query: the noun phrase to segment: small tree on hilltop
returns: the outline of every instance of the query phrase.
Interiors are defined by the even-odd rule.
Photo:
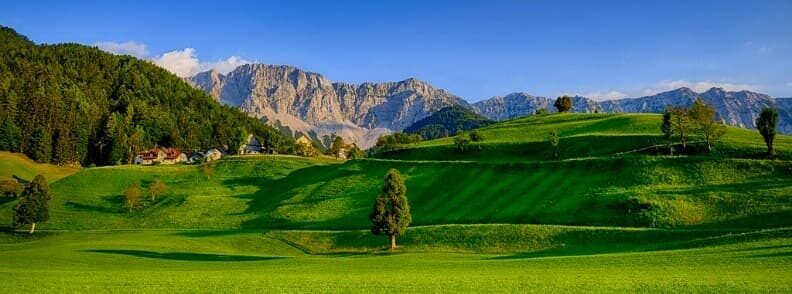
[[[469,133],[469,137],[472,142],[483,142],[485,138],[483,134],[477,130],[473,130]]]
[[[352,144],[349,149],[348,154],[348,159],[361,159],[365,157],[365,153],[358,147],[354,144]]]
[[[554,151],[554,157],[558,159],[558,148],[560,140],[559,135],[557,130],[552,130],[549,136],[549,141]]]
[[[329,154],[333,156],[337,159],[339,158],[339,152],[343,149],[344,149],[346,145],[344,141],[340,136],[336,136],[333,141],[330,148],[327,150]]]
[[[142,192],[139,183],[135,183],[127,187],[124,191],[124,207],[128,209],[129,212],[132,212],[134,208],[136,208],[141,198]]]
[[[756,126],[758,130],[762,136],[767,147],[767,154],[771,156],[774,155],[775,152],[773,148],[773,144],[776,133],[776,129],[778,118],[778,111],[774,108],[763,108],[759,116],[756,120]]]
[[[663,136],[667,143],[667,146],[671,155],[673,155],[673,150],[671,144],[673,134],[672,117],[670,112],[667,109],[663,114],[663,118],[661,126],[661,130],[663,134]]]
[[[167,185],[166,187],[165,183],[158,179],[157,179],[153,181],[149,187],[148,192],[152,203],[156,202],[156,198],[167,190]]]
[[[673,106],[668,108],[669,113],[670,111],[673,132],[677,134],[679,138],[682,145],[683,152],[686,148],[687,137],[692,129],[692,124],[690,120],[687,108],[679,106]]]
[[[466,134],[465,132],[461,132],[454,138],[454,142],[457,149],[460,153],[464,153],[467,149],[468,151],[471,141],[470,137],[467,132]]]
[[[48,183],[42,175],[37,175],[32,182],[27,185],[22,193],[19,201],[14,208],[13,225],[17,227],[29,224],[31,225],[29,233],[34,234],[36,223],[45,222],[49,219],[49,203],[51,196]]]
[[[376,199],[371,214],[368,216],[372,224],[371,232],[376,235],[383,234],[389,236],[391,250],[396,249],[396,237],[405,234],[407,227],[411,224],[412,218],[410,212],[410,208],[406,194],[406,188],[401,174],[395,169],[390,169],[386,174],[382,191]]]
[[[714,108],[706,103],[698,97],[689,110],[689,115],[691,119],[695,124],[698,132],[704,139],[706,143],[708,151],[712,152],[712,143],[720,138],[725,132],[725,126],[720,122],[715,119],[715,114],[716,112]]]
[[[571,110],[572,108],[572,98],[568,96],[563,96],[557,98],[554,104],[555,107],[559,113],[567,112]]]

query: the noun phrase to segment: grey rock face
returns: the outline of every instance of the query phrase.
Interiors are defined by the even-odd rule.
[[[229,105],[237,106],[250,115],[258,117],[267,117],[269,121],[276,121],[295,130],[321,132],[328,130],[338,130],[337,127],[330,128],[324,127],[330,125],[366,129],[341,132],[353,137],[346,138],[364,148],[371,144],[361,142],[351,134],[366,136],[369,130],[381,129],[400,130],[442,108],[453,105],[469,105],[461,98],[413,78],[398,82],[352,84],[331,82],[319,74],[305,71],[289,66],[278,66],[255,64],[240,66],[225,76],[215,72],[204,72],[188,79],[192,84],[212,95],[216,100]]]
[[[215,100],[219,102],[220,96],[220,91],[223,87],[222,83],[225,78],[222,74],[214,70],[204,72],[200,73],[192,77],[186,79],[188,83],[210,94]]]
[[[533,96],[526,93],[512,93],[502,97],[498,96],[477,102],[473,106],[477,112],[490,119],[498,121],[533,114],[539,109],[545,109],[549,110],[553,109],[552,104],[555,100],[544,97]]]

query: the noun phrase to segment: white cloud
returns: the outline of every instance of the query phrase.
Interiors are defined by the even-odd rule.
[[[597,91],[585,93],[580,95],[581,96],[600,101],[606,100],[610,100],[626,98],[627,94],[618,91],[612,90],[611,91],[607,91],[603,92]]]
[[[132,41],[126,42],[99,42],[92,44],[100,49],[114,54],[125,55],[129,55],[140,58],[147,58],[149,53],[145,44],[140,43]]]
[[[239,66],[253,63],[252,61],[242,58],[238,56],[232,56],[227,59],[213,62],[201,63],[202,71],[210,69],[214,69],[221,73],[226,74]]]
[[[177,50],[165,53],[157,57],[153,58],[153,62],[161,67],[162,67],[181,77],[186,77],[191,76],[201,71],[201,66],[196,54],[195,49],[191,48],[186,48],[182,50]]]
[[[150,60],[154,63],[181,77],[186,77],[191,76],[203,71],[214,69],[224,74],[226,74],[241,65],[253,63],[252,61],[243,58],[239,56],[231,56],[226,59],[213,61],[203,62],[199,60],[197,52],[194,48],[185,48],[181,50],[170,51],[157,56],[151,56],[145,44],[131,41],[126,42],[99,42],[92,44],[100,49],[111,53],[118,54],[132,55],[138,58]]]
[[[181,77],[188,77],[207,70],[213,69],[224,74],[226,74],[239,66],[252,63],[252,61],[236,56],[232,56],[224,60],[205,62],[200,61],[194,48],[187,48],[180,50],[170,51],[152,59],[154,63],[164,68]]]

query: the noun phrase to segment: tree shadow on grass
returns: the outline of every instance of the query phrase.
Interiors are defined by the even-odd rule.
[[[13,197],[4,197],[0,196],[0,205],[2,205],[16,200],[19,198]]]
[[[123,255],[147,258],[186,261],[220,261],[224,262],[243,261],[259,261],[281,259],[286,257],[268,256],[258,256],[236,255],[215,254],[203,253],[175,252],[159,252],[140,250],[123,250],[101,249],[93,249],[91,250],[83,250],[87,252]]]
[[[237,196],[247,202],[248,206],[242,214],[251,214],[255,216],[241,224],[242,229],[312,228],[324,228],[331,227],[338,228],[339,223],[349,224],[358,219],[359,215],[355,215],[353,211],[348,211],[334,217],[322,220],[297,220],[274,218],[270,215],[287,201],[300,193],[306,193],[310,196],[295,202],[287,203],[291,205],[306,205],[332,199],[338,197],[354,197],[348,194],[319,195],[306,191],[312,187],[320,187],[324,184],[340,178],[355,176],[371,176],[371,171],[356,170],[354,164],[347,164],[343,165],[323,165],[306,167],[291,172],[288,176],[276,179],[257,177],[241,177],[223,181],[223,185],[229,187],[251,186],[258,187],[257,191],[250,194]],[[375,166],[375,168],[384,169],[383,167]]]
[[[122,205],[123,201],[123,196],[117,195],[110,196],[103,196],[102,199],[104,204],[97,205],[85,204],[72,201],[66,201],[64,204],[66,207],[71,208],[78,210],[94,212],[109,213],[116,214],[123,211]]]

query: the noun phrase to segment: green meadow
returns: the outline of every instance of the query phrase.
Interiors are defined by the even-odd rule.
[[[4,154],[1,165],[3,177],[31,178],[37,172],[46,174],[51,186],[50,220],[37,226],[40,231],[33,236],[7,229],[0,234],[0,282],[10,293],[26,291],[34,285],[41,292],[179,291],[188,292],[278,291],[283,292],[586,292],[791,292],[792,285],[792,136],[777,136],[778,157],[770,160],[761,155],[764,144],[756,131],[730,127],[713,152],[669,157],[659,132],[660,116],[649,114],[553,114],[511,120],[479,129],[485,138],[479,150],[457,153],[451,138],[428,141],[360,160],[340,161],[289,156],[232,156],[207,165],[213,172],[207,177],[204,166],[114,166],[65,171],[53,166],[31,164],[15,154]],[[387,238],[370,234],[368,216],[387,169],[396,168],[405,176],[414,225],[397,241],[401,247],[393,253],[386,250]],[[123,208],[123,189],[135,183],[145,187],[157,179],[169,187],[155,202],[148,201],[131,213]],[[11,224],[14,199],[1,199],[0,224]],[[555,158],[546,137],[552,129],[560,132],[559,158]]]

